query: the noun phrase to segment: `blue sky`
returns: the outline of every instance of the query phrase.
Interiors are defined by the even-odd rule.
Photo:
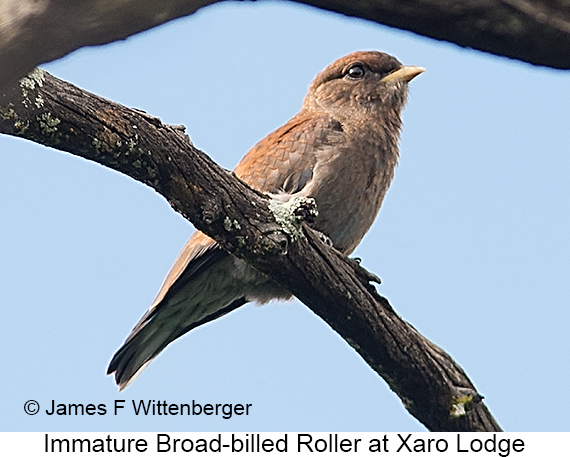
[[[185,124],[192,141],[224,167],[231,168],[250,147],[297,112],[311,78],[338,57],[356,50],[379,49],[397,56],[404,63],[424,66],[428,71],[411,82],[397,174],[375,224],[356,251],[366,267],[383,278],[379,290],[405,319],[455,358],[472,379],[499,423],[508,431],[570,431],[564,399],[570,376],[570,279],[570,152],[568,76],[562,72],[535,67],[292,3],[224,3],[119,43],[80,51],[44,67],[57,76],[104,97],[148,112],[171,124]],[[424,431],[385,384],[338,335],[300,303],[251,304],[194,331],[170,345],[126,391],[120,394],[105,372],[109,360],[152,301],[170,267],[193,228],[153,190],[125,176],[94,163],[18,139],[0,136],[0,286],[4,310],[0,325],[3,400],[0,409],[1,431]],[[210,416],[137,416],[131,411],[114,417],[111,406],[115,400],[253,404],[249,415],[226,419]],[[107,404],[108,415],[53,417],[44,413],[52,402]],[[35,417],[24,414],[24,402],[38,400],[41,410]]]

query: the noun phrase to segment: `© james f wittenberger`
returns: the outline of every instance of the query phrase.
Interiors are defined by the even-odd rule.
[[[49,406],[45,410],[45,414],[50,415],[78,416],[81,415],[105,415],[110,411],[117,415],[130,411],[136,415],[155,416],[179,415],[180,416],[197,416],[201,415],[214,416],[220,416],[225,419],[229,419],[234,416],[249,415],[252,408],[252,404],[224,404],[220,403],[214,404],[202,404],[194,400],[190,403],[169,403],[165,401],[149,400],[132,400],[128,403],[126,400],[116,399],[110,409],[105,403],[96,404],[76,404],[56,403],[54,399]],[[34,414],[39,413],[39,405],[35,402],[38,407]],[[28,414],[33,414],[27,411]]]

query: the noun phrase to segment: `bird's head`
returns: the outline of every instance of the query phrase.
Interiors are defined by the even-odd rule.
[[[408,82],[425,70],[421,67],[413,66],[404,66],[394,57],[378,51],[362,51],[350,54],[335,61],[316,76],[310,85],[303,103],[303,109],[330,113],[339,119],[346,117],[375,116],[388,114],[392,112],[398,116],[406,103]]]

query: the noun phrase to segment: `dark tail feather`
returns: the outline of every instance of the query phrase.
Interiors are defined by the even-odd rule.
[[[145,314],[123,345],[114,355],[107,369],[107,375],[115,374],[115,379],[120,391],[124,390],[168,344],[192,329],[218,318],[236,309],[246,303],[246,299],[242,297],[233,301],[228,305],[183,328],[175,328],[168,332],[166,328],[162,329],[158,326],[154,325],[158,308],[153,308]]]

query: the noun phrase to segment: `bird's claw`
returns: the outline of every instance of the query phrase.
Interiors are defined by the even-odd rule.
[[[369,285],[373,288],[375,287],[369,284],[374,283],[381,284],[381,280],[378,276],[361,266],[361,258],[356,257],[354,258],[346,258],[347,261],[352,267],[357,276],[365,283]]]
[[[324,233],[317,231],[316,231],[320,240],[324,243],[330,247],[334,247],[332,240],[326,235]]]
[[[300,202],[294,211],[294,215],[298,220],[307,222],[308,224],[313,223],[318,215],[318,211],[317,209],[315,200],[311,198],[305,199]]]

